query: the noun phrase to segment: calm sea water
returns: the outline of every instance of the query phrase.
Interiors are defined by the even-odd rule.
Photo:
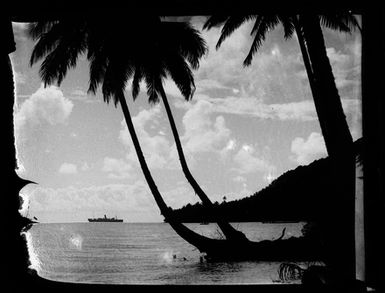
[[[67,223],[63,224],[35,224],[29,231],[27,237],[29,241],[33,267],[37,269],[39,275],[45,278],[58,281],[89,283],[136,284],[251,284],[276,282],[278,278],[278,268],[281,262],[261,262],[253,261],[209,263],[200,261],[200,252],[182,239],[165,223]],[[262,223],[233,223],[234,227],[244,232],[250,240],[274,239],[279,237],[286,226],[285,238],[292,236],[300,236],[303,223],[266,224]],[[214,238],[218,237],[218,230],[215,224],[204,225],[194,224],[186,224],[192,229],[204,235]]]

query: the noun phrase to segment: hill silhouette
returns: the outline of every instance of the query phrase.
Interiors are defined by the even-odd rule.
[[[338,180],[333,173],[331,159],[329,157],[316,160],[305,166],[299,166],[292,170],[287,171],[277,178],[264,188],[247,197],[232,201],[219,203],[215,201],[214,205],[225,220],[232,222],[273,222],[286,221],[290,222],[307,221],[311,221],[324,216],[327,214],[328,206],[336,203],[340,197],[335,191]],[[175,216],[181,221],[186,223],[203,222],[215,222],[210,211],[199,202],[192,204],[188,204],[179,209],[174,210]],[[362,138],[354,142],[355,153],[357,158],[361,158]]]

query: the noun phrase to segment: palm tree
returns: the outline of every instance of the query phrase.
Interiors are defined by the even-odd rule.
[[[338,249],[330,248],[338,252],[340,261],[333,260],[341,266],[346,265],[346,272],[349,277],[354,278],[355,259],[354,242],[354,164],[353,141],[347,124],[329,60],[327,56],[324,40],[321,28],[321,24],[329,28],[347,32],[359,26],[354,16],[349,13],[342,13],[338,14],[317,16],[311,14],[289,15],[256,15],[226,16],[222,15],[212,16],[204,23],[204,28],[208,29],[223,24],[220,36],[216,46],[217,50],[224,40],[246,21],[255,20],[251,33],[254,38],[249,52],[242,65],[247,66],[251,64],[253,56],[258,50],[264,41],[266,34],[280,23],[284,26],[285,39],[292,37],[294,30],[297,35],[308,77],[316,109],[325,143],[329,156],[333,158],[335,178],[339,178],[336,185],[340,198],[336,198],[336,202],[332,205],[331,209],[333,216],[325,221],[328,225],[329,235],[339,243],[333,243]],[[334,222],[338,213],[343,229],[337,229]],[[340,180],[339,174],[344,174]]]
[[[150,102],[155,103],[159,101],[159,95],[164,105],[170,124],[182,170],[187,180],[190,184],[196,194],[201,200],[203,204],[214,216],[218,224],[228,240],[243,241],[247,240],[243,233],[235,229],[227,222],[222,219],[214,208],[213,204],[197,182],[190,171],[187,163],[177,129],[167,97],[162,84],[162,78],[168,73],[176,84],[179,89],[187,101],[192,98],[195,87],[193,76],[191,71],[186,61],[187,58],[193,70],[198,68],[199,62],[199,58],[205,53],[206,49],[203,41],[196,30],[191,28],[187,23],[162,23],[163,32],[156,35],[160,38],[156,40],[157,48],[151,48],[151,52],[157,52],[157,54],[145,54],[152,57],[137,61],[140,65],[136,65],[133,81],[132,93],[135,100],[139,93],[141,80],[145,80],[147,85],[152,84],[147,91]],[[194,50],[197,53],[193,54]]]
[[[171,126],[183,170],[188,180],[197,194],[211,211],[213,205],[189,171],[177,130],[161,81],[169,74],[176,83],[186,99],[190,99],[195,87],[192,73],[186,59],[193,68],[198,68],[199,59],[206,51],[205,45],[198,32],[185,23],[161,23],[158,18],[149,19],[149,24],[141,29],[140,33],[134,32],[133,38],[141,45],[129,46],[122,44],[117,44],[119,37],[112,27],[94,20],[62,20],[58,22],[44,22],[31,25],[30,32],[32,37],[39,40],[34,49],[31,58],[31,65],[46,56],[40,68],[40,74],[45,84],[50,84],[56,81],[60,85],[68,69],[75,66],[78,55],[88,51],[87,57],[90,61],[90,80],[89,91],[95,94],[99,85],[102,84],[103,97],[106,102],[114,101],[116,106],[120,102],[133,142],[145,177],[164,216],[169,220],[168,209],[164,204],[148,169],[143,156],[133,128],[129,125],[131,119],[123,93],[127,82],[132,77],[132,92],[134,99],[139,95],[140,81],[145,80],[150,103],[155,103],[159,101],[158,94],[162,97]],[[229,240],[247,240],[245,236],[217,216],[218,224]],[[115,31],[119,24],[114,24]],[[151,38],[146,37],[151,32]]]
[[[250,66],[254,55],[262,45],[267,33],[281,23],[284,28],[284,35],[285,39],[291,38],[294,32],[296,32],[304,62],[316,108],[328,153],[331,156],[346,151],[346,143],[341,146],[340,141],[347,141],[349,145],[353,142],[350,133],[343,111],[339,95],[335,83],[329,60],[326,53],[322,33],[320,30],[320,23],[329,28],[333,29],[337,29],[343,32],[350,32],[356,27],[360,28],[357,21],[354,16],[349,13],[340,13],[342,14],[317,16],[304,14],[298,16],[292,15],[251,15],[231,16],[215,15],[210,17],[203,26],[204,29],[209,29],[215,26],[223,25],[216,47],[218,49],[224,41],[227,38],[238,28],[244,23],[251,20],[255,20],[251,33],[254,38],[250,50],[243,63],[244,66]],[[337,114],[328,116],[330,109],[324,109],[328,106],[334,108]],[[335,116],[340,118],[335,121],[334,128],[330,125]],[[323,99],[320,97],[327,97]]]

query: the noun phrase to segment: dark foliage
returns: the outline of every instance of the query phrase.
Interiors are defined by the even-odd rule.
[[[306,166],[300,166],[283,174],[266,187],[247,197],[237,200],[219,203],[217,201],[214,206],[225,219],[230,222],[247,222],[290,221],[315,221],[325,216],[325,212],[331,204],[335,204],[341,196],[336,194],[336,185],[340,180],[332,177],[332,170],[333,166],[329,158],[324,158],[315,161]],[[213,222],[212,216],[201,203],[191,204],[189,203],[180,209],[174,210],[175,214],[180,221],[187,222]],[[356,153],[360,154],[362,139],[355,141]]]

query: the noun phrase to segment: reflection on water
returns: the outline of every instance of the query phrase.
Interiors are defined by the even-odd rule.
[[[254,261],[232,262],[219,262],[209,263],[203,260],[202,255],[197,249],[183,240],[165,223],[144,224],[122,223],[73,223],[69,224],[35,224],[30,231],[30,240],[39,265],[38,274],[45,278],[61,281],[92,283],[137,284],[240,284],[271,283],[279,278],[277,273],[280,262],[258,262]],[[281,234],[286,227],[285,239],[289,235],[300,236],[303,224],[280,224],[241,223],[233,225],[246,234],[250,240],[277,239]],[[216,233],[217,226],[213,224],[208,225],[188,224],[188,227],[206,236],[211,236]]]

